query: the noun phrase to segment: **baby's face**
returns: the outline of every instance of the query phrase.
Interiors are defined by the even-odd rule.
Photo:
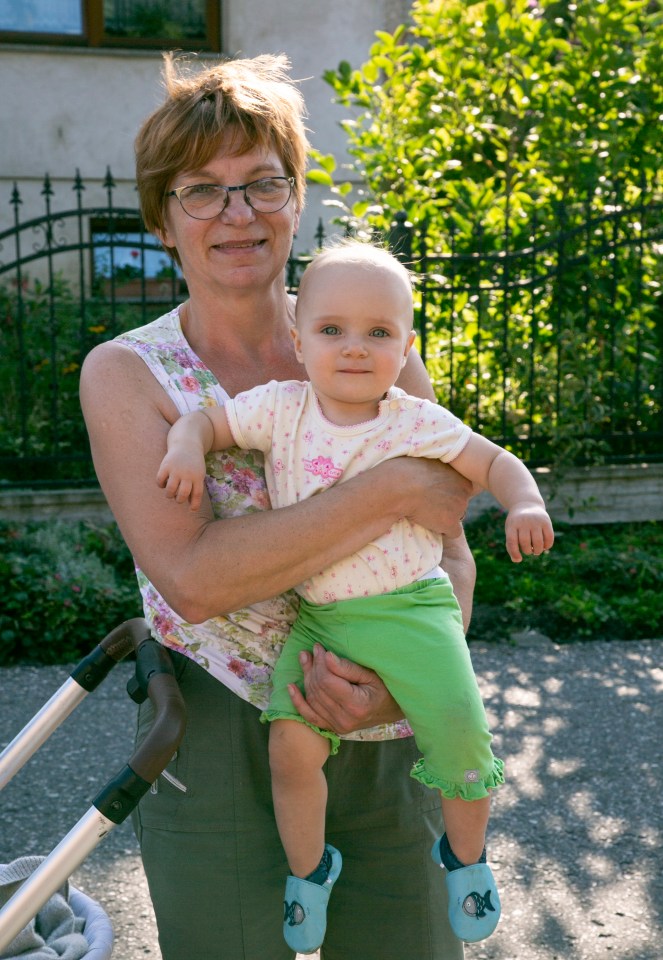
[[[412,295],[409,281],[401,271],[384,264],[328,261],[315,269],[308,278],[297,307],[297,324],[294,336],[298,359],[304,363],[309,377],[318,395],[339,402],[364,404],[371,400],[378,401],[398,378],[414,339]]]

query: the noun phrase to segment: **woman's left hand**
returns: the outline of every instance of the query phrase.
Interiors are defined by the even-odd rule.
[[[375,672],[344,659],[316,644],[313,653],[301,653],[300,660],[304,675],[305,697],[296,685],[289,685],[289,691],[294,706],[306,721],[324,729],[329,729],[339,734],[346,734],[369,727],[403,719],[402,711]]]

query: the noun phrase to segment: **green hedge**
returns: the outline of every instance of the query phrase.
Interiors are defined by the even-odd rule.
[[[521,564],[513,564],[504,550],[503,514],[493,510],[468,526],[467,535],[477,563],[477,583],[474,614],[468,640],[504,640],[514,632],[529,629],[540,631],[558,642],[599,639],[633,640],[663,637],[663,524],[652,522],[578,526],[556,524],[556,543],[549,553],[540,557],[526,557]]]
[[[478,578],[470,640],[505,640],[516,630],[537,629],[558,642],[598,639],[634,639],[663,637],[663,524],[648,523],[595,526],[557,526],[555,547],[549,554],[513,565],[504,549],[503,516],[495,510],[469,525],[467,534],[477,562]],[[46,521],[29,523],[0,523],[0,574],[4,596],[0,605],[0,666],[22,663],[48,664],[76,661],[89,652],[109,630],[124,620],[142,614],[131,558],[116,526],[80,522]]]
[[[0,664],[31,663],[47,664],[77,661],[91,650],[118,623],[142,613],[131,557],[115,525],[98,525],[84,522],[47,521],[22,524],[0,523],[0,579],[4,596],[0,608]]]

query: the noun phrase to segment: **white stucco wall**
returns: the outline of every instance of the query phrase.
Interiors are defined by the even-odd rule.
[[[49,173],[55,193],[53,200],[55,209],[75,205],[71,185],[77,168],[86,183],[84,204],[104,200],[101,184],[109,165],[118,187],[114,202],[133,202],[133,139],[140,122],[161,99],[160,77],[161,57],[156,52],[112,51],[2,45],[0,49],[0,231],[11,226],[13,213],[10,201],[13,181],[18,182],[22,198],[21,219],[43,212],[41,193],[44,175]],[[250,56],[263,52],[286,53],[293,62],[293,76],[301,80],[308,107],[312,142],[318,149],[344,157],[344,137],[338,125],[346,111],[332,103],[332,89],[321,80],[322,73],[345,59],[358,66],[366,57],[376,30],[394,28],[406,15],[410,3],[399,0],[338,0],[333,4],[309,0],[283,0],[269,5],[262,0],[228,0],[223,9],[224,54]],[[323,191],[313,187],[295,248],[297,252],[310,250],[319,216],[327,221],[331,215],[319,202]],[[0,259],[7,259],[10,250],[0,251]]]

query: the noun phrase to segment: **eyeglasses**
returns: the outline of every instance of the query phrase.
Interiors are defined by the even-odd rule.
[[[246,204],[259,213],[274,213],[285,207],[291,196],[295,181],[294,177],[282,177],[278,176],[258,179],[246,184],[229,187],[211,183],[205,183],[182,186],[167,193],[166,197],[176,196],[184,212],[193,218],[202,220],[211,219],[222,213],[227,207],[231,192],[242,191]]]

